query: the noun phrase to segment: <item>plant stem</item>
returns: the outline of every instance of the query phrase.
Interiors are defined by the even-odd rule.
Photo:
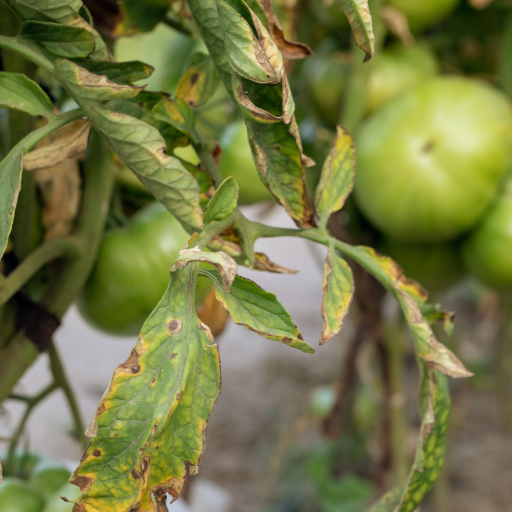
[[[48,348],[51,370],[56,383],[63,391],[65,395],[73,417],[75,425],[75,433],[83,448],[86,449],[88,442],[87,438],[85,435],[85,429],[82,418],[81,413],[74,394],[66,375],[65,370],[60,358],[54,342],[52,340]]]
[[[205,170],[212,178],[216,187],[216,188],[222,183],[224,179],[223,177],[208,145],[201,141],[197,142],[191,142],[200,160],[202,165]]]
[[[52,73],[54,70],[54,66],[51,60],[44,55],[38,45],[25,41],[21,42],[17,38],[0,35],[0,47],[13,51],[22,56],[28,60]]]
[[[8,276],[0,287],[0,306],[7,302],[35,273],[52,260],[65,256],[71,257],[80,255],[78,239],[75,237],[67,237],[63,238],[54,238],[44,243],[26,257],[18,267]]]

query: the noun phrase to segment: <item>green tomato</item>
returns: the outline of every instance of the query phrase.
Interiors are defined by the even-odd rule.
[[[436,75],[439,71],[436,58],[427,46],[420,44],[411,46],[397,45],[384,51],[377,57],[369,78],[367,94],[367,111],[371,113],[394,97],[408,89]]]
[[[319,386],[312,391],[310,395],[309,406],[309,411],[312,416],[319,419],[324,419],[331,411],[336,399],[336,394],[332,386]]]
[[[186,243],[189,237],[176,219],[159,203],[152,203],[133,216],[126,227],[112,230],[104,235],[95,265],[78,302],[78,308],[82,315],[91,325],[107,333],[124,336],[137,335],[144,322],[161,298],[168,285],[170,266]],[[198,285],[197,297],[201,302],[211,285],[207,278],[200,278]]]
[[[512,114],[508,99],[504,95],[483,82],[463,78],[445,77],[431,80],[390,101],[363,124],[356,137],[358,171],[356,177],[355,193],[359,206],[370,221],[387,235],[406,241],[433,242],[453,239],[473,227],[493,200],[501,179],[506,171],[510,157],[510,146],[512,139]]]
[[[65,496],[68,500],[73,501],[79,498],[83,494],[78,487],[69,483],[67,483],[62,486],[54,493],[48,499],[44,508],[42,512],[72,512],[73,507],[73,503],[68,503],[61,499],[61,496]]]
[[[271,199],[272,195],[261,181],[258,174],[252,155],[248,139],[246,127],[244,121],[239,121],[228,126],[221,138],[219,143],[222,149],[220,167],[220,171],[224,178],[234,176],[238,183],[239,187],[239,205],[249,205],[262,201]]]
[[[29,478],[29,482],[33,488],[39,492],[43,497],[47,498],[68,481],[70,475],[70,471],[58,462],[51,459],[41,459],[34,468]]]
[[[512,289],[512,187],[509,183],[506,193],[496,201],[482,222],[469,237],[464,245],[464,257],[469,270],[483,282],[495,288]]]
[[[0,512],[41,512],[44,505],[44,501],[40,494],[29,485],[26,481],[13,477],[6,477],[0,485]]]
[[[322,52],[314,55],[304,68],[304,78],[309,84],[309,92],[313,104],[320,118],[331,126],[335,126],[338,122],[339,114],[342,104],[347,82],[348,74],[350,70],[350,57],[341,52],[335,51],[326,53]]]
[[[388,4],[402,12],[406,15],[412,30],[415,31],[422,29],[443,20],[448,17],[460,2],[460,0],[388,0]]]
[[[457,283],[464,275],[464,267],[458,244],[451,242],[436,244],[419,244],[403,242],[387,238],[379,248],[379,252],[394,259],[403,269],[406,276],[419,282],[430,292],[440,292]]]

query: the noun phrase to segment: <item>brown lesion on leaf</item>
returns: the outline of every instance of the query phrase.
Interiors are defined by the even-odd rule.
[[[130,472],[131,475],[135,480],[139,480],[141,478],[141,474],[136,468],[132,468]]]
[[[196,72],[192,74],[189,79],[190,81],[190,85],[193,86],[196,84],[199,78],[199,74],[200,73]]]
[[[130,373],[135,374],[139,373],[141,371],[141,367],[139,363],[139,359],[140,355],[135,349],[132,349],[130,355],[126,361],[119,366],[120,369],[124,369],[129,370]]]
[[[89,477],[85,476],[75,476],[74,478],[70,480],[70,483],[79,487],[82,492],[84,493],[88,492],[93,483],[93,479]]]
[[[283,343],[288,344],[292,343],[293,339],[289,337],[283,337],[282,340]]]
[[[166,495],[169,494],[173,497],[173,502],[177,500],[181,495],[183,491],[184,485],[184,478],[173,478],[168,481],[164,483],[154,487],[151,489],[157,503],[157,512],[168,512],[166,505]]]
[[[176,396],[176,401],[179,401],[182,395],[183,395],[183,391],[180,391]]]
[[[263,253],[255,253],[254,270],[272,272],[270,273],[291,274],[297,274],[299,271],[288,269],[277,264],[272,261]]]
[[[92,456],[97,457],[101,456],[102,454],[101,450],[97,449],[96,449],[92,452]]]
[[[146,481],[150,470],[150,457],[147,455],[143,458],[141,466],[141,476],[144,483],[144,485]]]
[[[135,503],[137,504],[132,505],[128,511],[129,512],[137,512],[139,511],[141,506],[140,503]]]
[[[177,356],[179,354],[175,352],[171,354],[170,357],[171,360],[175,359]]]
[[[178,319],[173,319],[167,323],[166,328],[167,332],[171,335],[175,335],[179,334],[181,330],[183,325],[183,321]]]

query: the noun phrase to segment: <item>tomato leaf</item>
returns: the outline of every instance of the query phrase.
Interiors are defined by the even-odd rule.
[[[354,185],[356,164],[354,143],[350,133],[344,128],[338,125],[336,138],[333,146],[329,154],[324,163],[319,183],[316,192],[316,211],[320,218],[320,225],[325,227],[331,214],[337,211],[341,210]]]
[[[353,32],[356,43],[365,53],[365,62],[371,59],[373,55],[375,47],[375,37],[373,32],[372,19],[368,4],[368,0],[336,0],[339,6],[347,16]]]
[[[57,1],[53,0],[6,0],[6,4],[17,14],[24,20],[32,20],[44,22],[50,21],[63,24],[67,24],[75,18],[79,17],[79,12],[82,6],[82,0],[61,0]]]
[[[22,24],[19,38],[41,44],[47,50],[57,56],[69,58],[73,58],[86,57],[94,51],[95,47],[95,41],[93,35],[85,29],[62,25],[57,23],[31,21],[27,21]]]
[[[197,107],[203,105],[212,97],[219,85],[219,77],[212,60],[209,56],[196,51],[189,58],[187,64],[187,69],[177,85],[175,93],[176,98],[184,100],[190,107]]]
[[[112,62],[108,61],[98,61],[86,59],[74,59],[75,63],[96,75],[106,75],[108,79],[118,84],[129,84],[136,81],[147,78],[153,73],[154,69],[152,66],[138,61]]]
[[[153,108],[152,112],[156,119],[168,123],[192,139],[195,139],[195,114],[189,105],[182,99],[173,100],[165,97]]]
[[[232,175],[222,182],[209,202],[203,218],[205,226],[214,222],[225,220],[232,214],[237,205],[238,200],[239,188],[236,180]]]
[[[333,247],[331,245],[324,265],[323,284],[323,299],[321,309],[323,321],[323,327],[320,340],[320,346],[331,340],[340,331],[354,293],[354,283],[351,269],[345,261],[337,255]]]
[[[200,269],[200,274],[210,278],[215,284],[216,296],[228,313],[235,324],[243,325],[248,329],[266,338],[277,341],[310,354],[314,353],[314,349],[304,341],[300,332],[297,328],[290,315],[278,300],[274,294],[264,290],[251,280],[239,276],[235,277],[229,292],[225,291],[222,285],[222,281],[218,272]]]
[[[16,206],[21,186],[22,164],[22,151],[15,146],[0,164],[0,258],[2,257],[7,246],[9,235],[11,231],[14,217],[14,213]]]
[[[60,59],[55,62],[58,77],[84,111],[95,129],[98,130],[125,164],[132,169],[150,192],[172,212],[189,231],[202,229],[202,212],[199,202],[199,185],[176,157],[165,154],[165,142],[158,130],[149,124],[128,115],[114,112],[105,106],[105,102],[110,100],[134,98],[139,92],[140,88],[112,83],[104,76],[95,75],[68,60]]]
[[[421,310],[426,301],[427,295],[423,288],[417,282],[405,278],[402,270],[392,259],[379,255],[371,248],[361,246],[353,248],[352,258],[366,269],[390,291],[398,301],[408,324],[413,338],[418,356],[424,360],[428,368],[436,370],[455,378],[462,378],[474,375],[467,370],[454,353],[437,340],[428,322],[423,318]]]
[[[0,72],[0,105],[9,108],[20,110],[34,116],[43,116],[49,119],[57,117],[53,109],[53,105],[50,99],[40,86],[22,74],[6,72]]]
[[[111,382],[100,403],[88,433],[93,439],[70,481],[81,488],[84,493],[75,503],[74,509],[82,512],[167,510],[165,503],[167,492],[176,500],[182,493],[186,474],[186,463],[190,463],[189,474],[197,473],[203,451],[206,425],[220,391],[220,364],[218,348],[208,327],[199,321],[192,306],[195,297],[190,296],[192,270],[184,270],[172,274],[169,286],[162,299],[145,323],[138,340],[128,359],[115,370]]]
[[[37,148],[26,154],[23,159],[23,166],[26,171],[31,171],[39,169],[43,169],[56,166],[67,159],[75,157],[84,152],[87,148],[91,125],[89,121],[84,119],[77,119],[77,120],[54,132],[49,138],[48,143]]]
[[[427,370],[422,364],[422,387],[426,392],[424,403],[422,424],[418,438],[418,445],[413,465],[406,484],[399,486],[387,493],[375,504],[367,512],[414,512],[431,488],[438,476],[443,466],[448,427],[450,415],[450,399],[446,377],[442,374],[432,370]]]
[[[268,258],[265,254],[256,252],[254,256],[255,256],[254,265],[254,270],[272,272],[270,273],[291,274],[297,274],[299,271],[289,269],[281,266],[275,263]]]
[[[171,269],[171,271],[181,270],[186,267],[189,263],[196,262],[202,262],[211,264],[215,267],[222,280],[224,291],[229,292],[231,286],[236,275],[238,267],[234,259],[227,254],[221,251],[217,252],[204,252],[197,248],[185,249],[180,252]]]

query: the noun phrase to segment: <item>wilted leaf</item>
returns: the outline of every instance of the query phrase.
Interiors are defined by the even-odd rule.
[[[50,52],[61,57],[71,58],[86,57],[94,51],[95,47],[95,41],[93,35],[85,29],[62,25],[57,23],[30,21],[26,21],[22,25],[19,38],[38,43]]]
[[[206,296],[202,303],[196,307],[196,314],[201,321],[209,327],[214,337],[220,335],[223,331],[227,323],[229,316],[218,300],[216,298],[214,286]]]
[[[320,219],[320,224],[325,226],[331,214],[342,209],[346,199],[353,189],[354,184],[356,163],[354,142],[349,132],[341,126],[337,126],[337,135],[332,148],[324,163],[319,183],[316,192],[316,209]]]
[[[35,174],[37,183],[40,189],[43,204],[42,221],[45,231],[45,240],[57,237],[65,236],[73,230],[76,217],[79,211],[81,192],[81,183],[78,163],[76,159],[71,158],[62,161],[55,166],[37,170]]]
[[[182,99],[173,100],[165,97],[153,108],[152,112],[156,119],[167,123],[173,126],[177,129],[181,131],[189,137],[194,139],[195,123],[196,121],[194,112],[188,104]]]
[[[254,270],[272,272],[270,273],[291,274],[297,274],[299,271],[288,269],[277,264],[270,260],[265,254],[261,253],[255,253]]]
[[[204,215],[203,221],[206,226],[213,222],[225,220],[232,214],[237,205],[238,200],[239,188],[236,180],[232,175],[224,180],[218,188],[213,196],[210,200]]]
[[[340,331],[354,293],[354,283],[351,269],[344,259],[339,257],[331,245],[324,265],[323,284],[322,282],[323,296],[321,311],[323,320],[323,327],[320,342],[320,346],[331,340]]]
[[[224,290],[220,275],[216,271],[201,270],[201,275],[207,276],[214,282],[217,298],[229,314],[233,322],[249,329],[268,339],[275,340],[307,353],[314,353],[314,349],[306,343],[289,314],[278,300],[275,295],[264,290],[250,280],[237,275],[231,286],[229,293]]]
[[[23,162],[24,170],[29,171],[53,167],[67,159],[73,158],[82,153],[87,149],[89,135],[91,127],[91,123],[85,119],[78,119],[56,131],[44,141],[44,144],[39,144],[37,148],[28,153],[24,157]]]
[[[236,262],[227,254],[223,252],[204,252],[197,248],[185,249],[180,252],[171,269],[171,272],[185,268],[189,263],[196,262],[202,262],[212,264],[217,270],[222,280],[225,292],[229,292],[231,286],[235,278],[238,267]]]
[[[22,152],[19,148],[15,147],[10,152],[0,163],[0,258],[2,257],[7,246],[9,235],[11,231],[16,206],[21,186],[22,162]]]
[[[20,110],[34,116],[43,116],[49,119],[56,117],[51,100],[39,85],[22,74],[6,72],[0,72],[0,105],[9,108]]]
[[[306,58],[308,56],[313,54],[312,50],[306,45],[302,43],[288,41],[285,36],[279,21],[273,10],[271,0],[260,0],[260,4],[263,10],[267,20],[267,27],[273,40],[277,45],[284,58],[293,60]]]
[[[424,386],[427,392],[421,429],[418,438],[418,444],[415,459],[407,483],[396,488],[386,494],[367,511],[369,512],[414,512],[431,488],[438,476],[443,465],[450,413],[450,400],[448,387],[445,376],[432,370],[423,370]]]
[[[208,101],[213,95],[217,89],[219,84],[219,77],[212,60],[209,56],[196,51],[189,58],[187,64],[187,69],[177,85],[175,93],[176,98],[184,100],[190,107],[197,107],[202,105]]]
[[[354,248],[353,259],[367,270],[389,290],[399,302],[412,334],[417,353],[425,362],[430,369],[437,370],[449,376],[456,378],[468,377],[472,375],[449,349],[437,341],[431,327],[423,317],[420,309],[425,303],[427,296],[423,288],[413,280],[406,279],[401,268],[390,258],[379,255],[371,248],[360,246]]]
[[[365,62],[370,60],[374,53],[375,37],[373,32],[372,19],[368,4],[368,0],[336,0],[339,6],[344,12],[348,19],[352,29],[356,43],[365,53]]]
[[[176,499],[182,494],[186,473],[186,462],[190,464],[190,474],[197,473],[204,447],[206,424],[220,391],[220,365],[218,348],[208,327],[198,320],[193,305],[193,296],[189,295],[191,273],[186,270],[173,273],[169,287],[164,296],[144,325],[136,345],[127,361],[117,368],[97,410],[95,418],[87,432],[94,438],[70,480],[86,494],[75,501],[74,510],[82,512],[123,512],[134,511],[143,512],[166,511],[166,493]]]
[[[139,178],[149,191],[172,212],[189,231],[202,230],[202,212],[199,202],[199,185],[176,157],[165,154],[166,147],[164,139],[156,128],[131,116],[111,111],[104,105],[103,101],[135,97],[141,89],[129,86],[116,84],[103,77],[97,76],[67,60],[60,59],[55,62],[59,78],[82,108],[95,129],[99,131],[122,160]]]
[[[86,59],[74,59],[75,63],[92,73],[98,75],[106,75],[108,79],[118,84],[129,84],[136,81],[147,78],[153,73],[154,69],[152,66],[138,61],[112,62],[106,61],[97,61]]]

